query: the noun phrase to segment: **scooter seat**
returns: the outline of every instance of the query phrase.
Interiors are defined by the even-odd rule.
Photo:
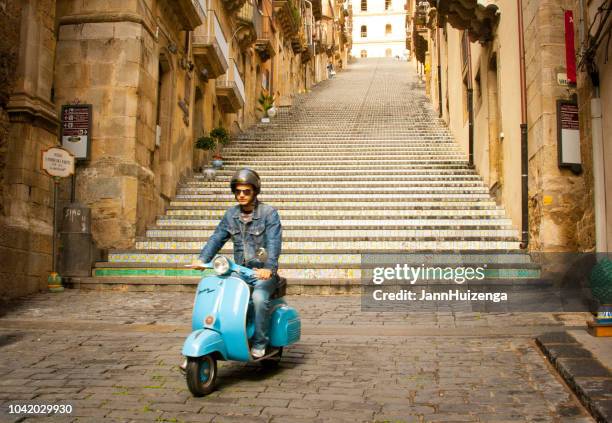
[[[272,293],[271,298],[272,299],[280,298],[285,296],[286,295],[287,283],[287,279],[282,277],[279,277],[278,285],[277,286],[274,292]]]

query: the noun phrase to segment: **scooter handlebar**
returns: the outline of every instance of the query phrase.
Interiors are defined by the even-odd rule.
[[[225,259],[228,264],[227,271],[220,274],[224,275],[232,272],[236,272],[249,277],[255,275],[255,270],[240,265],[236,263],[232,260],[224,256],[217,256],[207,263],[193,263],[185,266],[185,267],[195,269],[201,270],[208,269],[215,269],[215,260],[221,257]]]

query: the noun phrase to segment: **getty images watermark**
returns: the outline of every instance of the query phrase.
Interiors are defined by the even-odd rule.
[[[361,267],[362,309],[368,311],[434,311],[529,312],[587,311],[592,307],[587,279],[593,262],[593,256],[573,254],[541,254],[537,257],[520,251],[502,251],[478,253],[417,253],[395,254],[375,253],[361,255]]]
[[[452,282],[459,285],[472,281],[484,281],[486,264],[480,267],[433,267],[423,264],[416,266],[396,263],[394,267],[377,267],[373,268],[372,284],[380,285],[387,281],[407,283],[414,286],[417,282],[430,282],[437,281]],[[422,287],[418,289],[400,289],[396,291],[388,292],[382,289],[373,289],[372,298],[377,301],[491,301],[497,303],[508,300],[508,294],[504,292],[474,292],[470,290],[450,289],[445,291],[437,292]]]

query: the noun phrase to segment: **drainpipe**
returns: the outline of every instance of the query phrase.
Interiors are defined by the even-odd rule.
[[[596,252],[601,253],[607,251],[606,215],[604,154],[603,147],[601,102],[599,94],[599,86],[594,86],[593,98],[591,100],[591,127],[593,151],[592,150],[593,164],[594,192],[595,233],[596,235]]]
[[[529,242],[529,231],[528,190],[528,138],[527,115],[526,90],[525,61],[524,34],[524,30],[522,6],[522,0],[517,0],[519,45],[520,73],[521,114],[521,122],[520,126],[521,140],[521,203],[522,219],[521,240],[520,249],[527,249]]]
[[[439,118],[442,118],[443,115],[442,110],[442,85],[441,78],[442,80],[441,71],[441,59],[440,36],[440,28],[436,25],[437,49],[437,55],[438,61],[437,65],[438,79],[438,97],[439,113]],[[440,0],[436,0],[436,19],[439,15],[439,6]]]
[[[467,100],[468,112],[468,154],[469,152],[468,161],[468,165],[470,168],[474,168],[474,115],[473,94],[472,73],[471,48],[469,38],[467,42],[468,76]]]
[[[436,27],[437,45],[437,54],[438,62],[437,66],[438,80],[438,98],[439,114],[439,118],[442,118],[442,85],[441,64],[441,60],[440,37],[440,29]]]

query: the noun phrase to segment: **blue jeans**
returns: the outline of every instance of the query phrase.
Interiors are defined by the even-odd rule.
[[[241,279],[254,288],[252,294],[251,298],[253,302],[254,310],[255,331],[252,340],[252,347],[262,349],[268,345],[269,341],[268,333],[270,313],[270,297],[277,287],[278,279],[276,275],[267,280],[258,279],[254,276],[250,277],[243,276],[237,273],[231,274]]]

